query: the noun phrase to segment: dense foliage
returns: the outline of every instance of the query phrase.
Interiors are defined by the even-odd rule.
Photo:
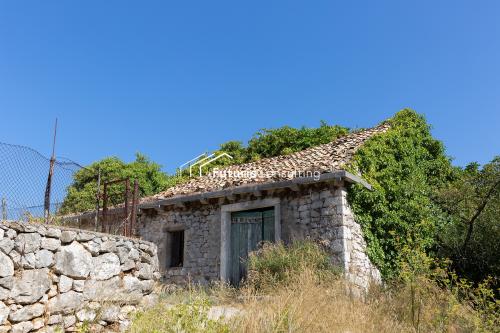
[[[372,191],[364,189],[359,185],[354,185],[350,189],[348,198],[358,221],[362,226],[368,246],[368,255],[387,278],[397,273],[400,256],[399,250],[407,244],[412,233],[418,232],[423,247],[428,250],[433,246],[438,228],[445,220],[444,212],[435,200],[436,191],[447,183],[452,178],[452,169],[449,158],[445,156],[443,144],[432,137],[429,126],[422,116],[411,110],[406,109],[399,112],[389,121],[392,127],[385,133],[371,138],[356,154],[352,167],[355,171],[360,173],[373,187]]]
[[[323,120],[318,128],[307,128],[309,127],[294,128],[287,126],[274,129],[262,129],[256,132],[245,147],[240,141],[231,141],[221,144],[220,151],[226,152],[235,158],[231,161],[226,161],[226,163],[236,164],[254,161],[263,158],[289,154],[295,152],[314,146],[330,142],[339,137],[349,133],[349,129],[344,127],[328,125]]]
[[[100,168],[101,176],[101,183],[119,179],[128,178],[132,181],[138,179],[140,195],[152,195],[163,190],[175,181],[175,179],[162,172],[159,164],[151,161],[145,156],[138,153],[135,160],[130,163],[126,163],[115,157],[108,157],[94,163],[89,166],[78,171],[74,176],[74,180],[72,184],[68,189],[68,193],[63,203],[59,213],[63,214],[86,211],[95,209],[96,204],[97,184],[97,176]],[[122,204],[124,200],[124,185],[122,183],[109,186],[109,193],[110,205]]]
[[[457,169],[455,180],[439,191],[438,199],[440,204],[446,211],[449,217],[449,222],[445,224],[439,234],[437,247],[439,256],[451,259],[453,267],[460,276],[466,277],[470,280],[478,283],[490,276],[495,279],[494,284],[500,288],[500,262],[499,258],[500,252],[500,157],[496,157],[489,163],[480,168],[477,163],[472,163],[463,169]]]

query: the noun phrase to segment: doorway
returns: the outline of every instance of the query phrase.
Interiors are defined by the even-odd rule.
[[[264,224],[260,224],[261,230],[268,231],[273,234],[261,235],[262,240],[271,237],[273,242],[279,242],[281,239],[281,207],[280,198],[265,198],[263,199],[246,201],[223,205],[221,207],[221,226],[220,233],[221,237],[220,268],[220,277],[222,281],[238,285],[242,277],[246,277],[246,265],[241,267],[241,274],[239,265],[240,261],[240,247],[239,243],[241,237],[247,241],[247,248],[243,248],[244,242],[241,242],[242,253],[245,260],[248,256],[248,248],[253,248],[248,246],[248,229],[246,238],[244,238],[242,228],[249,228],[249,226],[237,226],[238,222],[245,224],[243,219],[239,220],[235,220],[249,214],[261,212],[263,221],[266,216],[266,221],[274,220],[274,229],[268,226],[270,222],[267,222],[264,229]],[[235,229],[240,229],[239,232],[234,232],[235,243],[238,234],[238,251],[236,252],[236,247],[231,240],[233,225],[235,225]],[[238,275],[236,275],[236,262],[238,265]],[[260,226],[250,226],[251,230]],[[255,232],[258,238],[259,232]],[[233,245],[235,250],[233,251]]]
[[[275,211],[274,207],[268,207],[251,210],[231,212],[231,231],[230,270],[229,281],[233,286],[238,286],[243,278],[247,277],[248,267],[248,259],[249,253],[258,249],[262,242],[275,242]]]

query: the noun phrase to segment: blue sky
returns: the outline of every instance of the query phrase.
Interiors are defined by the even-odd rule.
[[[500,2],[496,1],[223,1],[0,1],[0,141],[30,146],[49,156],[54,117],[60,118],[57,154],[85,164],[112,154],[131,161],[136,151],[141,151],[171,171],[178,165],[204,151],[216,149],[219,143],[234,139],[245,141],[258,129],[282,126],[317,126],[321,120],[351,127],[370,127],[406,106],[426,115],[437,138],[443,140],[456,165],[463,165],[470,161],[487,162],[500,151]]]

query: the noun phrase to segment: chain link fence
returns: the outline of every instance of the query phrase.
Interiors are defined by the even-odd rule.
[[[53,162],[51,177],[48,176],[52,160],[30,147],[0,142],[0,220],[41,221],[46,220],[47,207],[50,216],[60,218],[57,222],[73,227],[129,236],[133,236],[139,198],[139,189],[137,180],[127,178],[112,180],[106,179],[100,180],[100,172],[95,175],[98,190],[95,194],[95,209],[68,214],[63,214],[62,205],[68,193],[68,189],[73,183],[75,174],[83,169],[94,172],[69,159],[58,157]],[[46,193],[48,187],[50,191],[49,201],[46,202]],[[54,219],[48,219],[52,224]]]
[[[50,164],[50,158],[46,157],[34,149],[24,146],[0,142],[0,218],[6,220],[26,220],[44,217],[44,203]],[[51,215],[56,215],[67,193],[67,188],[73,181],[74,174],[83,168],[80,164],[65,158],[58,157],[54,162],[53,173],[51,180],[51,185],[49,210]]]

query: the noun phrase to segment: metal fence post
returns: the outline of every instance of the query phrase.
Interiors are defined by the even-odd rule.
[[[94,224],[95,224],[94,228],[96,232],[98,231],[99,215],[100,197],[100,190],[101,174],[101,170],[99,166],[98,171],[97,187],[96,196],[96,212]]]
[[[100,231],[105,232],[105,225],[107,218],[107,205],[108,201],[107,190],[107,183],[104,183],[103,196],[103,214],[101,223],[102,227]]]
[[[1,205],[2,207],[2,218],[3,220],[7,220],[7,203],[5,198],[3,196]]]
[[[137,216],[138,207],[139,195],[139,190],[138,181],[136,178],[134,181],[133,199],[132,206],[131,224],[130,229],[130,235],[131,237],[135,235],[135,227]]]
[[[57,129],[57,118],[56,118],[54,130],[53,140],[52,153],[51,158],[49,162],[49,171],[47,180],[45,193],[44,200],[44,212],[45,222],[47,225],[50,221],[50,200],[52,181],[54,167],[55,159],[55,149]]]
[[[125,181],[125,203],[124,207],[125,211],[125,223],[123,232],[124,236],[128,236],[129,235],[130,223],[131,220],[129,214],[129,206],[130,186],[130,180],[127,178]]]

